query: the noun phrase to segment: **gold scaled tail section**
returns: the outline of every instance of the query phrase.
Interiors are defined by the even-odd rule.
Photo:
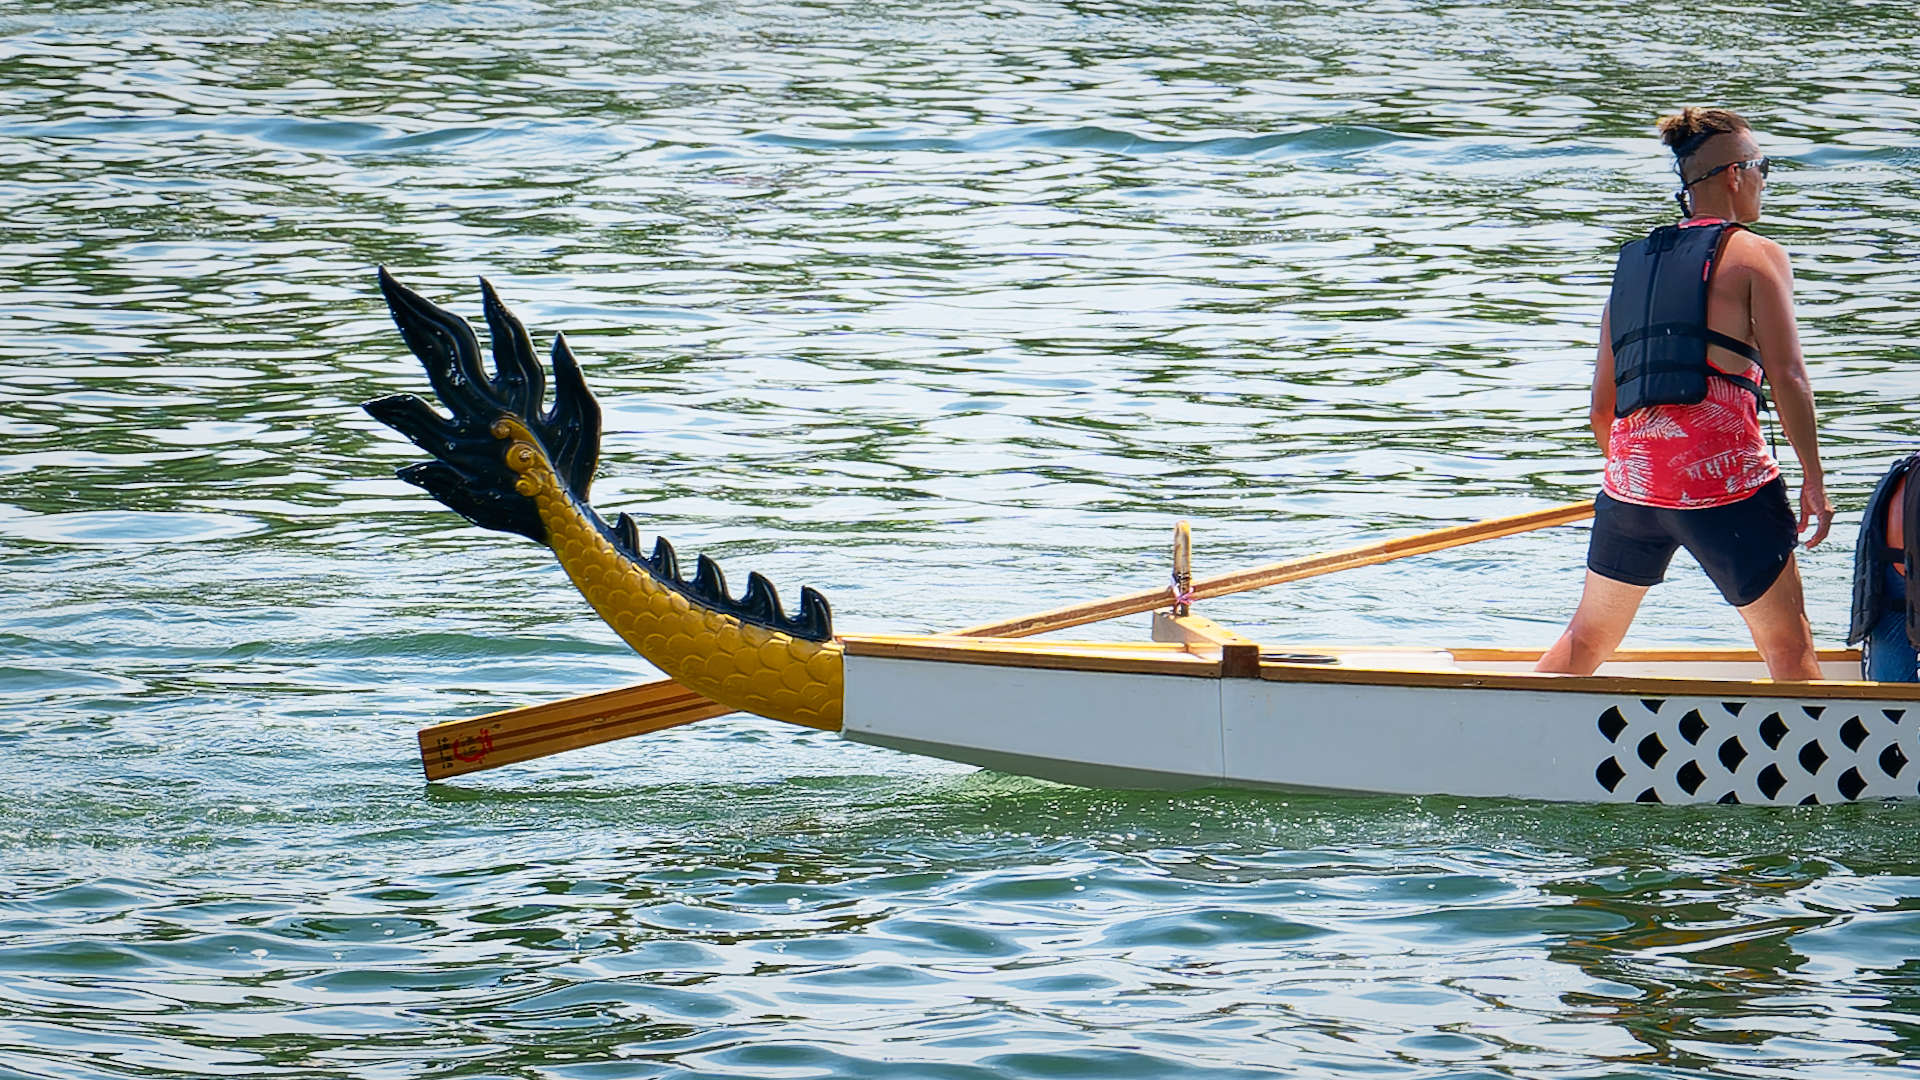
[[[739,618],[696,605],[686,596],[665,586],[620,553],[565,490],[533,435],[517,418],[503,418],[493,425],[495,436],[508,441],[507,464],[518,476],[517,492],[533,499],[553,552],[579,591],[623,640],[679,683],[720,703],[770,718],[827,730],[839,730],[842,716],[842,646],[838,641],[814,642],[746,623]]]

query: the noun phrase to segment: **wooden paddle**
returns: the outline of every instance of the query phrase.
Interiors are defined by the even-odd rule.
[[[1438,530],[1324,554],[1293,559],[1192,581],[1192,600],[1212,598],[1463,545],[1582,520],[1593,515],[1593,503],[1589,501]],[[985,637],[1024,637],[1151,610],[1171,604],[1168,586],[1158,587],[999,622],[981,624],[958,631],[957,635]]]
[[[670,679],[659,679],[638,685],[429,726],[418,731],[421,763],[429,781],[493,768],[720,716],[737,711],[712,701]]]
[[[418,732],[422,764],[428,780],[438,780],[707,719],[734,711],[665,678],[630,687],[430,726]],[[1479,522],[1194,580],[1192,599],[1206,599],[1582,520],[1594,513],[1590,501]],[[1168,587],[1163,586],[1004,621],[977,625],[955,632],[962,637],[1024,637],[1165,607],[1172,601]]]

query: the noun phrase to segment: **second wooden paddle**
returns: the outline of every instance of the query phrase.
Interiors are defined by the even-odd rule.
[[[1192,580],[1192,600],[1212,598],[1421,554],[1582,520],[1593,515],[1593,504],[1589,501],[1483,521],[1470,525],[1456,526],[1319,555],[1309,556]],[[1024,637],[1153,610],[1172,602],[1168,588],[1163,586],[1008,620],[981,624],[958,631],[957,635],[984,637]]]

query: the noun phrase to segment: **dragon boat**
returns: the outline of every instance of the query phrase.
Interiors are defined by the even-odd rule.
[[[547,545],[593,610],[668,678],[640,686],[435,725],[419,732],[426,776],[439,779],[739,711],[840,734],[848,740],[1071,784],[1139,788],[1238,787],[1298,791],[1503,797],[1582,802],[1809,804],[1920,796],[1920,687],[1860,680],[1857,650],[1821,650],[1822,681],[1772,681],[1752,649],[1623,650],[1591,677],[1532,673],[1541,649],[1344,647],[1256,642],[1192,612],[1194,600],[1583,518],[1592,508],[1580,503],[1195,581],[1190,575],[1185,525],[1176,529],[1173,585],[940,635],[835,635],[827,598],[807,587],[790,614],[770,580],[755,572],[735,597],[716,561],[701,554],[688,577],[674,546],[661,537],[647,550],[632,515],[605,520],[588,501],[599,450],[600,411],[563,336],[552,344],[553,399],[529,334],[482,279],[492,370],[469,323],[402,286],[383,267],[378,281],[400,332],[450,416],[408,393],[368,401],[366,410],[432,456],[397,473],[473,523]],[[1126,643],[1031,639],[1033,634],[1153,610],[1152,640]]]

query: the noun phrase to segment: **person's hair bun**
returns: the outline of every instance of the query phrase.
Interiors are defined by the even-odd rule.
[[[1714,108],[1686,107],[1679,112],[1660,117],[1656,123],[1656,129],[1663,143],[1671,149],[1678,160],[1688,157],[1709,139],[1716,135],[1751,130],[1748,121],[1730,109]]]

